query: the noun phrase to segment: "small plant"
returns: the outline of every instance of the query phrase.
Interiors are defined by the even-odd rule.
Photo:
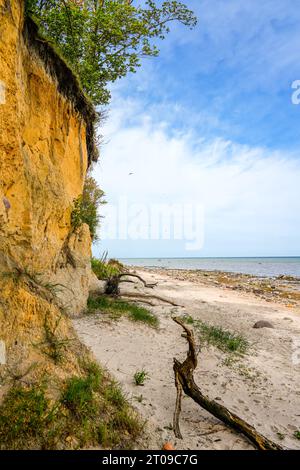
[[[296,439],[300,440],[300,430],[296,431],[294,435]]]
[[[184,317],[184,319],[185,323],[189,324],[193,325],[191,324],[194,324],[195,321],[192,316],[188,315]]]
[[[100,217],[98,213],[98,206],[106,203],[103,199],[104,193],[99,187],[95,179],[90,176],[86,178],[84,187],[83,194],[73,201],[73,209],[71,215],[71,224],[74,229],[76,229],[84,223],[86,223],[89,227],[92,240],[95,241],[98,239],[97,232],[98,224],[99,226]]]
[[[95,297],[91,296],[88,300],[87,304],[89,313],[93,312],[98,311],[111,314],[114,319],[119,317],[125,314],[133,321],[145,323],[152,327],[157,327],[159,323],[157,317],[145,308],[122,300],[106,296],[101,296]]]
[[[142,403],[144,399],[143,395],[141,394],[142,395],[134,396],[135,400],[139,403]]]
[[[62,339],[57,338],[57,329],[61,320],[61,316],[57,319],[53,328],[49,325],[47,317],[46,317],[44,325],[45,337],[45,342],[41,343],[44,353],[53,360],[55,364],[62,362],[67,347],[72,340],[68,338]]]
[[[27,267],[16,267],[12,271],[1,273],[1,277],[5,279],[11,279],[15,285],[19,285],[21,282],[29,288],[31,292],[47,300],[47,301],[51,301],[56,298],[58,292],[64,289],[68,288],[62,284],[58,283],[54,284],[49,282],[44,282],[42,273],[35,272],[31,269]]]
[[[277,435],[280,440],[284,440],[285,439],[285,435],[283,433],[279,432],[277,432]]]
[[[146,380],[149,379],[149,374],[144,370],[140,370],[142,371],[136,371],[134,375],[134,379],[135,385],[140,386],[144,386]]]

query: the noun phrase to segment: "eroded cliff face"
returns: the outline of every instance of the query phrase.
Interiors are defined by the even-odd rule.
[[[39,273],[44,283],[61,284],[58,294],[70,314],[76,314],[84,308],[87,299],[90,271],[90,250],[91,242],[88,227],[83,225],[75,234],[71,230],[71,214],[73,201],[81,194],[88,165],[87,132],[88,120],[85,115],[91,112],[80,91],[76,89],[76,82],[70,83],[74,79],[67,68],[53,52],[45,47],[40,39],[34,37],[33,24],[24,29],[23,0],[0,0],[0,266],[2,271],[22,270],[32,274]],[[64,77],[65,83],[60,80],[59,74]]]
[[[0,286],[0,368],[9,365],[9,370],[24,369],[37,362],[39,373],[56,368],[43,349],[52,347],[47,342],[47,331],[53,331],[58,338],[68,338],[74,334],[65,314],[76,315],[85,308],[89,289],[91,242],[88,226],[84,225],[75,231],[71,227],[71,214],[74,200],[81,194],[88,165],[93,158],[92,132],[95,115],[93,108],[83,95],[74,76],[70,70],[47,43],[39,38],[34,23],[24,22],[24,2],[20,0],[0,0]],[[78,369],[78,353],[81,346],[77,344],[76,351],[70,348],[66,352],[67,364],[55,374],[68,375],[71,369]],[[0,399],[4,389],[0,388]]]

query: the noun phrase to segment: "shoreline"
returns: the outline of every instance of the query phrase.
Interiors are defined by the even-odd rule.
[[[300,306],[300,278],[287,275],[282,275],[274,277],[265,277],[248,274],[230,272],[217,270],[183,269],[152,267],[126,266],[126,269],[136,271],[161,274],[180,281],[188,281],[201,284],[208,286],[214,286],[234,291],[239,291],[254,295],[268,302],[277,302],[290,307],[288,308],[294,308]]]
[[[250,292],[253,286],[244,276],[237,276],[236,283],[242,287],[236,289],[232,277],[222,272],[222,279],[217,279],[215,273],[199,273],[130,267],[131,272],[135,271],[148,282],[159,282],[154,289],[147,289],[138,281],[134,283],[122,283],[121,295],[127,293],[159,296],[177,303],[181,307],[175,307],[156,300],[153,306],[145,305],[160,320],[157,330],[142,323],[130,321],[126,318],[114,319],[100,311],[74,320],[74,325],[81,339],[121,385],[131,404],[147,422],[145,449],[160,449],[167,440],[178,450],[195,449],[253,449],[252,445],[241,435],[233,431],[197,405],[190,399],[184,397],[180,422],[184,440],[175,439],[172,424],[176,395],[173,371],[173,358],[185,359],[187,347],[179,327],[172,320],[172,316],[179,316],[191,320],[197,343],[201,348],[198,359],[199,364],[195,372],[195,380],[202,392],[210,398],[218,401],[255,427],[259,432],[286,448],[300,449],[300,441],[294,436],[300,427],[300,378],[300,362],[295,361],[296,338],[300,338],[300,310],[298,301],[293,300],[293,307],[271,290],[262,294]],[[245,353],[237,354],[221,349],[215,344],[206,344],[197,329],[200,323],[241,337],[248,346]],[[142,387],[135,386],[133,379],[135,372],[146,370],[149,378]],[[254,329],[254,324],[259,321],[269,321],[274,328]],[[286,281],[281,289],[292,289],[293,281]]]

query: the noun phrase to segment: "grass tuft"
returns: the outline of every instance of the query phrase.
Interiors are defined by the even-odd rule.
[[[63,361],[65,353],[70,342],[73,340],[68,338],[61,339],[58,337],[57,332],[58,327],[61,320],[61,317],[58,318],[53,327],[51,327],[48,321],[47,316],[44,323],[45,341],[41,345],[44,353],[53,360],[56,365]]]
[[[114,318],[118,318],[125,314],[133,321],[145,323],[152,327],[158,327],[159,322],[157,317],[147,309],[120,299],[117,299],[106,296],[101,296],[97,297],[90,297],[88,300],[88,312],[92,312],[99,311],[111,314]]]
[[[94,273],[97,277],[98,279],[102,280],[106,280],[118,275],[121,274],[124,268],[122,264],[118,261],[113,259],[106,261],[106,258],[102,259],[92,258],[91,261],[91,266]]]
[[[144,370],[140,370],[142,371],[136,371],[134,375],[134,381],[137,386],[142,386],[144,385],[146,380],[149,379],[149,373]]]
[[[99,367],[94,363],[88,363],[84,366],[86,373],[86,377],[72,377],[67,383],[61,399],[61,402],[73,413],[75,417],[81,420],[87,416],[92,416],[96,410],[96,406],[93,394],[98,391],[101,383],[102,373]]]
[[[24,388],[19,386],[11,389],[5,397],[0,409],[0,449],[7,449],[29,448],[28,443],[39,439],[43,439],[44,429],[50,423],[53,418],[53,414],[50,409],[49,402],[46,397],[44,389],[33,385],[29,388]]]
[[[104,396],[107,401],[108,402],[113,405],[119,410],[121,410],[126,404],[126,400],[121,389],[115,383],[111,383],[105,390],[104,392]]]
[[[224,329],[222,327],[211,325],[200,320],[196,320],[191,317],[191,316],[183,317],[184,323],[193,324],[200,337],[200,340],[205,343],[216,347],[224,352],[245,354],[249,346],[248,340],[241,335]]]

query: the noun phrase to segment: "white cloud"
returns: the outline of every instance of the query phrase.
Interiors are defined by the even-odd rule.
[[[168,120],[164,119],[163,107],[159,112],[157,107],[144,110],[142,102],[123,100],[119,97],[112,109],[111,115],[104,130],[105,137],[108,142],[102,149],[100,162],[94,172],[110,203],[116,203],[119,197],[126,196],[130,202],[150,204],[157,203],[194,203],[203,204],[205,211],[205,227],[206,241],[202,255],[279,255],[299,253],[300,243],[300,224],[299,220],[300,198],[300,162],[291,155],[280,152],[273,152],[263,148],[253,148],[222,139],[206,140],[195,135],[192,130],[188,133],[180,132],[169,132]],[[141,256],[153,255],[180,256],[187,256],[181,244],[172,245],[172,251],[166,253],[164,242],[136,242],[134,254],[130,243],[116,244],[101,246],[100,250],[107,247],[117,251],[111,255],[130,257],[134,255]]]

